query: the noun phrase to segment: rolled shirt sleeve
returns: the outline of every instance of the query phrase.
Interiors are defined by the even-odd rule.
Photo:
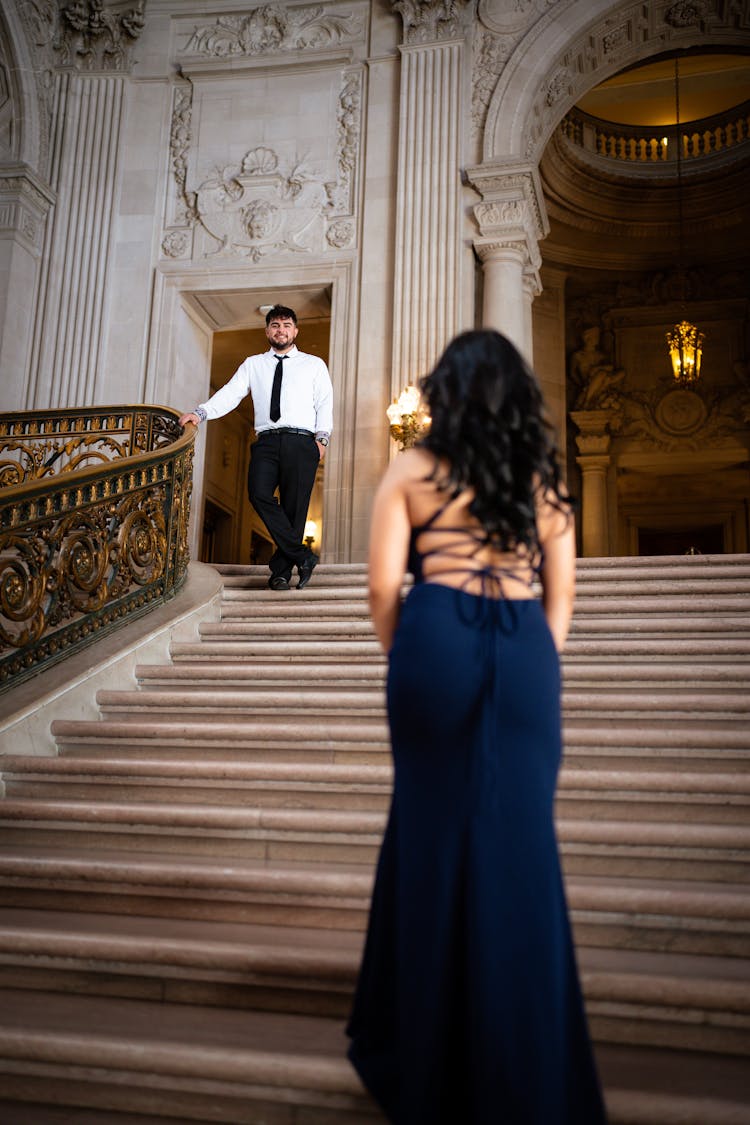
[[[205,411],[207,419],[216,419],[225,415],[237,407],[242,400],[250,392],[250,383],[249,368],[250,360],[246,359],[240,366],[230,380],[210,397],[206,402],[199,404]]]
[[[326,364],[321,360],[315,375],[314,386],[314,403],[316,424],[313,432],[331,435],[333,428],[333,391],[331,379]]]

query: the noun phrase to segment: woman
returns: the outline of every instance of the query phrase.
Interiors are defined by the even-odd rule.
[[[511,343],[494,331],[474,331],[455,338],[421,387],[433,423],[423,443],[394,460],[377,491],[373,512],[370,555],[370,604],[375,631],[389,657],[388,706],[395,774],[392,804],[378,866],[366,946],[350,1024],[350,1058],[366,1085],[395,1125],[600,1125],[605,1118],[580,995],[553,825],[553,799],[561,752],[559,654],[568,633],[574,594],[574,532],[570,499],[560,479],[555,448],[535,378]],[[400,588],[407,568],[416,580],[402,607]],[[533,592],[537,576],[542,583],[541,605]]]

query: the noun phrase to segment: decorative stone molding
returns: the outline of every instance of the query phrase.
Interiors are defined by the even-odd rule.
[[[499,76],[509,56],[514,44],[514,39],[509,36],[500,37],[480,28],[474,38],[474,58],[472,74],[472,94],[471,111],[472,131],[474,136],[479,136],[484,125],[490,100]]]
[[[343,87],[339,99],[337,114],[338,144],[338,181],[326,185],[332,209],[337,214],[354,214],[354,184],[360,140],[361,126],[362,71],[358,69],[345,74]]]
[[[195,194],[187,191],[187,157],[192,141],[192,103],[193,93],[192,86],[177,86],[174,92],[170,136],[170,161],[176,190],[174,207],[169,219],[170,225],[181,226],[191,226],[197,219]]]
[[[559,0],[513,0],[513,4],[505,0],[479,0],[478,15],[483,24],[492,31],[502,34],[521,32],[547,10],[553,7],[560,7]]]
[[[54,200],[54,196],[30,170],[23,165],[4,168],[4,173],[0,178],[0,239],[6,235],[17,236],[37,255],[41,252],[44,226],[47,214]]]
[[[703,0],[679,0],[672,4],[665,14],[664,18],[666,23],[675,28],[681,28],[699,24],[706,19],[709,13],[709,5]]]
[[[406,44],[416,44],[464,38],[474,15],[475,0],[393,0],[392,8],[402,16],[404,31],[404,40]]]
[[[14,154],[15,134],[14,122],[16,115],[13,102],[12,89],[5,58],[4,58],[2,41],[0,39],[0,160],[4,162],[12,158]]]
[[[326,11],[323,5],[295,7],[275,3],[263,5],[243,16],[221,15],[210,24],[196,27],[184,50],[183,54],[222,59],[248,58],[302,50],[319,49],[357,41],[364,33],[364,20],[360,14],[334,14]]]
[[[326,232],[326,239],[329,245],[336,249],[343,249],[350,246],[354,240],[355,229],[352,221],[344,219],[338,219],[331,223]]]
[[[725,438],[746,435],[750,411],[750,388],[746,385],[719,387],[700,384],[695,388],[680,388],[665,380],[648,391],[622,392],[619,415],[611,427],[613,433],[620,439],[636,439],[642,446],[665,452],[698,451]]]
[[[75,0],[60,8],[58,36],[54,44],[61,65],[74,65],[83,70],[126,71],[130,67],[132,47],[141,34],[144,26],[145,0],[139,0],[134,7],[124,11],[104,10],[103,0]]]
[[[186,256],[190,247],[190,237],[188,232],[184,230],[172,230],[165,234],[161,244],[163,253],[168,257],[175,258],[181,258]]]
[[[219,254],[246,257],[256,262],[277,252],[324,252],[326,248],[341,249],[352,244],[355,232],[354,221],[338,223],[332,219],[351,219],[355,210],[355,184],[361,129],[362,70],[345,71],[337,108],[337,179],[328,179],[312,162],[295,157],[285,160],[273,149],[263,144],[247,151],[239,165],[224,167],[191,191],[187,185],[188,156],[192,142],[192,86],[180,86],[175,89],[170,137],[170,158],[176,195],[161,245],[165,257],[185,257],[192,243],[194,253],[204,257]],[[202,231],[204,237],[196,239],[187,236],[186,230]]]

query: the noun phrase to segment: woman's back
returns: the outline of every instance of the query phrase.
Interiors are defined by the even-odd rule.
[[[454,497],[439,485],[448,467],[427,451],[415,450],[410,453],[411,470],[404,483],[411,531],[409,565],[415,580],[455,587],[468,593],[493,597],[524,599],[534,597],[532,586],[538,576],[539,561],[520,552],[500,551],[489,544],[486,531],[470,510],[474,492],[468,487]]]

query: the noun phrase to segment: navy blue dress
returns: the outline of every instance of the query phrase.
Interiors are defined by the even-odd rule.
[[[553,824],[553,802],[561,752],[560,673],[558,656],[539,601],[501,597],[507,576],[483,571],[482,594],[423,580],[420,557],[410,563],[416,582],[405,601],[389,659],[387,696],[394,765],[394,793],[376,874],[366,945],[349,1026],[349,1058],[393,1125],[602,1125],[605,1115],[582,1003]],[[412,539],[434,527],[434,517]]]

